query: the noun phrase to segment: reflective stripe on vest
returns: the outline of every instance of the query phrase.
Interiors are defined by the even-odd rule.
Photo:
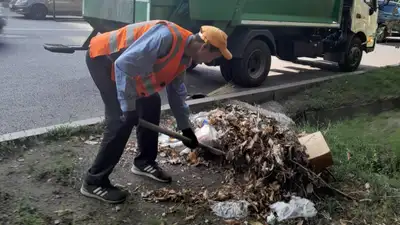
[[[157,24],[162,23],[167,24],[167,21],[159,20],[154,20],[152,21],[147,21],[128,25],[120,29],[100,34],[96,36],[91,39],[90,44],[89,53],[91,58],[98,57],[96,56],[110,55],[128,47],[130,45],[136,40],[144,33],[152,27]]]
[[[184,71],[185,71],[186,67],[180,64],[180,61],[184,51],[185,41],[178,27],[173,24],[167,24],[167,25],[171,32],[173,37],[173,42],[172,47],[168,55],[158,60],[156,64],[153,67],[153,73],[145,77],[139,76],[136,77],[136,83],[137,91],[139,96],[148,96],[157,92],[161,90],[177,76]],[[164,71],[167,65],[172,64],[177,64],[173,71]]]

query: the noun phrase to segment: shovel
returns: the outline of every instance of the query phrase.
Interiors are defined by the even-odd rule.
[[[176,132],[171,131],[163,128],[151,123],[146,121],[142,119],[139,119],[139,126],[141,126],[148,129],[153,131],[156,132],[162,133],[173,138],[177,139],[181,141],[185,141],[189,142],[191,140],[190,139]],[[213,154],[216,155],[225,155],[225,152],[222,151],[213,147],[199,142],[199,147],[201,147]]]

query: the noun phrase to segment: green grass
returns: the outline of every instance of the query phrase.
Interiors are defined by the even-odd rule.
[[[51,152],[51,157],[41,163],[32,165],[30,166],[30,170],[32,174],[38,181],[51,179],[55,181],[55,182],[64,186],[73,185],[74,183],[73,177],[75,168],[76,154],[72,151],[63,147],[62,149],[57,151]]]
[[[389,111],[376,116],[363,115],[355,119],[342,121],[331,124],[326,127],[315,127],[305,126],[301,128],[309,132],[320,130],[323,132],[334,157],[334,163],[333,170],[335,175],[338,180],[334,185],[360,199],[365,199],[365,202],[360,202],[356,204],[342,200],[342,203],[336,198],[327,199],[320,207],[320,209],[326,211],[334,217],[351,220],[355,224],[379,224],[377,223],[396,224],[400,223],[400,217],[395,215],[400,211],[400,111]],[[365,186],[367,182],[371,186],[368,192]],[[349,152],[351,156],[349,161],[347,156]],[[363,223],[364,219],[368,223]]]
[[[400,94],[400,67],[388,67],[370,71],[364,74],[347,76],[335,79],[325,82],[289,97],[288,100],[283,103],[289,112],[297,112],[307,110],[330,108],[335,108],[348,105],[360,104],[373,102],[379,99],[385,99],[393,97],[398,97]]]
[[[32,205],[28,200],[24,199],[22,199],[19,203],[14,215],[15,215],[15,219],[13,223],[15,225],[43,225],[50,224],[50,220],[37,211],[38,210],[34,207]]]

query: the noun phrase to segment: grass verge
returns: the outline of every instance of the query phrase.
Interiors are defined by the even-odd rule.
[[[400,111],[389,111],[376,116],[363,115],[355,119],[336,122],[326,127],[311,127],[307,125],[301,128],[311,133],[320,129],[323,132],[334,157],[335,164],[333,168],[337,181],[335,185],[351,195],[355,196],[362,201],[356,202],[349,202],[335,198],[325,199],[319,207],[321,211],[325,212],[336,221],[341,220],[348,221],[341,224],[400,224],[400,218],[398,214],[400,210]]]
[[[371,103],[377,100],[386,99],[400,96],[400,67],[388,67],[374,70],[373,70],[363,74],[347,76],[331,80],[310,88],[291,96],[282,103],[290,113],[309,110],[328,109],[336,108],[346,106]]]
[[[51,220],[39,212],[36,208],[31,205],[33,204],[28,201],[30,200],[25,199],[21,199],[18,204],[17,209],[14,211],[16,212],[15,216],[15,220],[14,224],[19,225],[36,225],[51,224]]]
[[[55,182],[64,186],[73,185],[75,180],[73,180],[74,176],[75,163],[77,156],[77,154],[71,150],[67,148],[63,148],[57,151],[50,152],[50,158],[39,163],[35,163],[30,165],[30,171],[36,180],[41,181],[45,181],[51,179],[53,179]]]
[[[56,128],[42,135],[28,137],[10,141],[0,142],[0,158],[11,155],[19,154],[23,154],[23,152],[31,147],[36,145],[42,142],[47,142],[60,141],[67,140],[73,138],[81,138],[85,139],[91,136],[100,135],[103,131],[104,123],[95,124],[95,125],[76,127],[71,127],[65,126]]]

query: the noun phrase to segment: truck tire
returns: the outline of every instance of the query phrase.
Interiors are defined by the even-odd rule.
[[[387,27],[384,25],[379,25],[377,29],[376,36],[376,41],[377,43],[381,43],[384,42],[388,35]]]
[[[271,51],[268,45],[264,42],[256,39],[249,42],[244,51],[242,59],[232,59],[232,60],[223,62],[220,66],[221,73],[225,80],[229,82],[231,81],[238,86],[250,88],[251,87],[257,87],[261,85],[266,79],[268,75],[270,69],[271,63]]]
[[[232,67],[231,65],[238,63],[240,63],[240,60],[234,58],[230,60],[231,61],[225,60],[223,61],[220,66],[220,71],[224,79],[228,82],[232,82],[233,73],[232,71]]]
[[[30,18],[37,20],[42,20],[46,18],[48,11],[47,7],[44,5],[40,4],[36,4],[32,6],[30,10],[29,17]]]
[[[359,37],[355,36],[351,41],[350,45],[345,53],[343,62],[339,62],[338,64],[341,71],[346,72],[352,72],[358,69],[362,59],[363,51],[362,46],[362,42]]]
[[[194,62],[192,62],[192,64],[185,70],[188,72],[194,71],[193,70],[198,64]]]

